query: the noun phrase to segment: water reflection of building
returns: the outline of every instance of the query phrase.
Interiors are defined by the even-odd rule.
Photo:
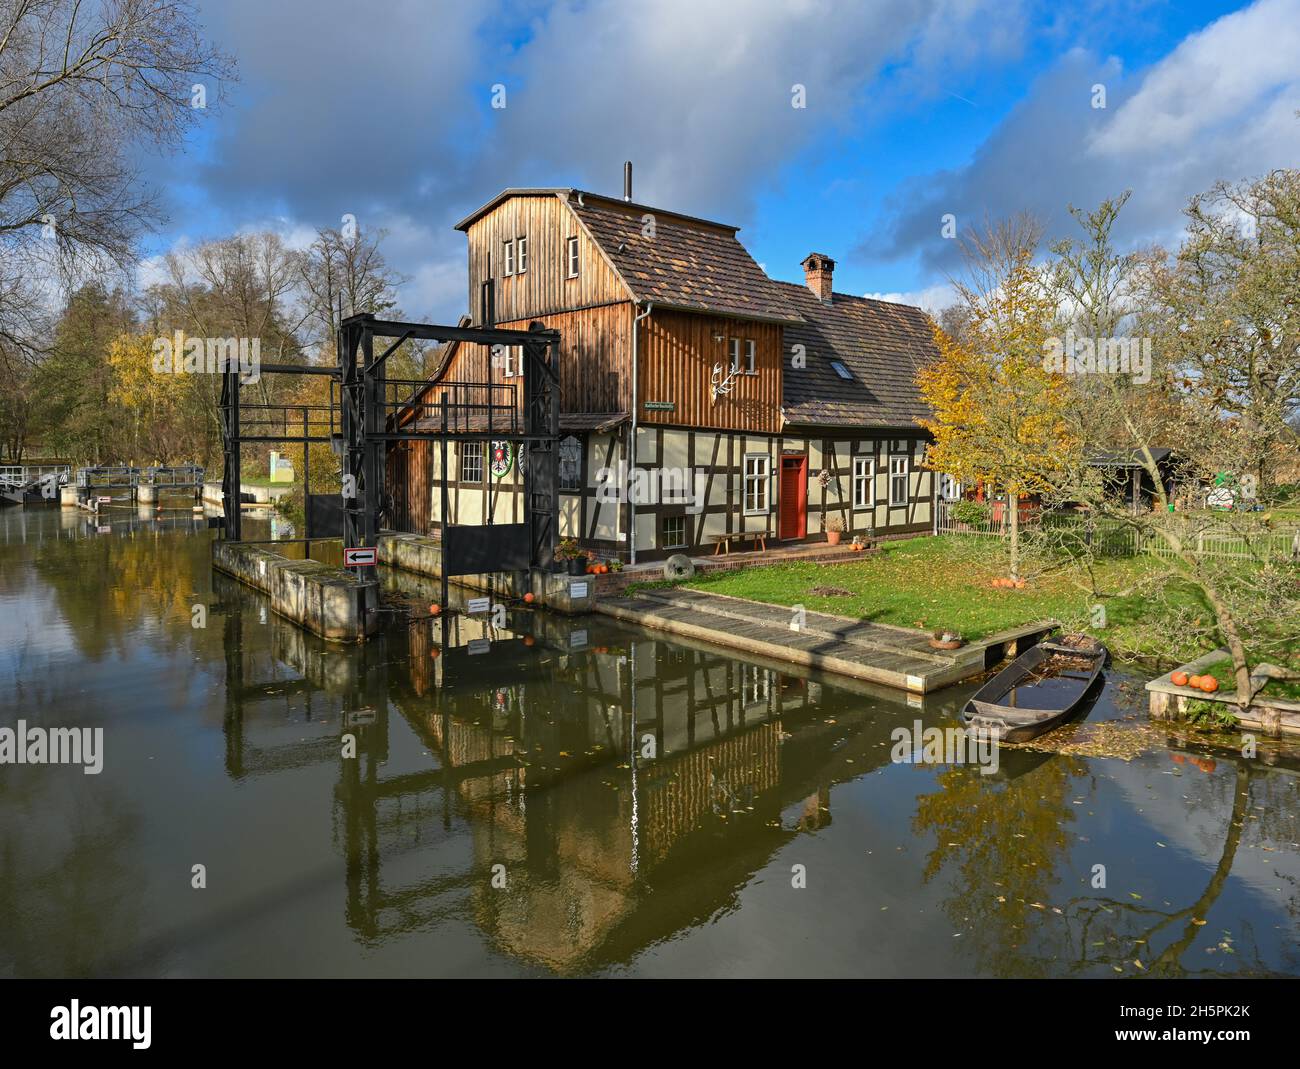
[[[271,658],[296,667],[301,691],[322,690],[333,703],[332,731],[318,741],[270,750],[251,741],[238,710],[286,687],[262,654],[229,654],[228,765],[232,775],[289,767],[296,761],[340,760],[335,820],[345,858],[346,916],[354,931],[367,940],[387,938],[465,908],[504,954],[562,973],[624,959],[727,903],[788,839],[829,822],[829,787],[888,759],[868,715],[840,723],[820,715],[818,683],[638,633],[523,612],[497,630],[487,617],[458,616],[397,627],[363,648],[321,656],[316,640],[291,627],[276,628]],[[428,752],[424,768],[389,772],[394,715],[399,715]],[[357,736],[357,760],[340,759],[338,734]],[[494,866],[504,866],[505,888],[493,886]]]

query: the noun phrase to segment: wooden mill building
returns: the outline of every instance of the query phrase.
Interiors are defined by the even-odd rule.
[[[468,240],[468,324],[525,329],[536,321],[561,332],[561,534],[605,555],[652,561],[677,552],[712,553],[719,536],[775,542],[821,540],[831,517],[840,517],[846,540],[859,533],[882,537],[931,531],[935,478],[922,467],[926,436],[915,420],[924,413],[914,371],[937,357],[928,320],[918,308],[833,292],[834,260],[814,252],[803,261],[804,286],[770,280],[738,239],[736,227],[575,189],[507,189],[457,224]],[[502,443],[458,443],[449,456],[450,523],[518,522],[523,512],[520,450]],[[435,446],[403,442],[388,459],[397,528],[427,534],[441,523],[441,467]],[[427,391],[404,418],[434,419],[440,395],[462,382],[518,383],[520,355],[466,342],[445,346]]]

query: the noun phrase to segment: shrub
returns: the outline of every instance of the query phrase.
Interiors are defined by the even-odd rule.
[[[972,526],[980,526],[988,523],[991,516],[991,510],[986,503],[967,500],[962,500],[954,504],[951,509],[951,517],[957,522]]]

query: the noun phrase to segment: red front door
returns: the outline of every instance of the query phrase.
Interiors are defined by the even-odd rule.
[[[782,457],[779,514],[779,535],[781,539],[798,539],[806,536],[807,473],[807,456]]]

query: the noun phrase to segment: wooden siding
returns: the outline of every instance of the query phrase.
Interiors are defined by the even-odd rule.
[[[642,324],[638,352],[638,422],[774,433],[780,431],[782,325],[655,309]],[[755,375],[740,374],[730,394],[710,400],[713,365],[722,365],[724,375],[730,365],[730,337],[755,340]],[[672,410],[646,408],[647,404],[673,404]],[[714,335],[721,335],[724,341],[714,341]]]
[[[579,311],[537,316],[522,320],[498,323],[500,329],[527,330],[533,321],[560,332],[561,412],[590,413],[627,412],[631,403],[630,374],[630,330],[633,312],[630,302]],[[510,376],[505,361],[492,361],[489,346],[475,343],[458,344],[443,375],[422,393],[420,418],[436,417],[436,406],[441,395],[447,392],[440,383],[490,383],[513,385],[514,408],[522,414],[523,380],[520,371],[522,352],[517,346],[509,355]],[[486,401],[488,390],[476,389],[455,393],[451,399]],[[504,395],[494,394],[497,403],[504,401]]]
[[[481,325],[480,287],[487,278],[495,280],[495,305],[497,325],[558,312],[629,300],[627,290],[563,199],[551,194],[512,197],[468,227],[468,306],[475,325]],[[526,236],[528,247],[526,272],[504,277],[504,242]],[[579,240],[579,276],[575,279],[566,278],[566,239],[577,236]]]
[[[540,321],[546,328],[560,331],[560,365],[561,411],[599,413],[627,412],[631,403],[631,368],[630,334],[633,312],[629,301],[580,311],[534,316],[524,320],[498,324],[504,329],[527,329],[532,321]]]

